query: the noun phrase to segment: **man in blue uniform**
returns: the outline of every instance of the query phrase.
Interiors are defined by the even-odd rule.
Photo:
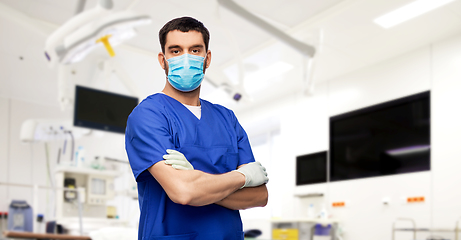
[[[254,159],[247,135],[231,110],[199,98],[201,81],[211,61],[211,53],[208,49],[209,33],[202,23],[190,17],[182,17],[170,21],[160,30],[159,35],[162,51],[158,55],[159,62],[166,74],[166,83],[162,93],[153,94],[142,101],[133,111],[128,119],[126,133],[126,149],[132,169],[138,185],[138,191],[141,214],[139,225],[139,239],[216,240],[243,240],[242,224],[238,210],[266,205],[268,197],[266,186],[268,180],[265,168]]]

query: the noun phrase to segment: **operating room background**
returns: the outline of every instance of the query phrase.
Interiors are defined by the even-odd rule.
[[[236,106],[236,115],[249,134],[257,160],[267,166],[269,174],[269,205],[265,208],[242,211],[242,216],[245,228],[262,228],[265,237],[270,236],[270,218],[301,218],[307,216],[307,207],[313,201],[318,209],[320,202],[327,202],[330,214],[341,221],[344,231],[344,239],[390,239],[392,224],[399,217],[414,218],[418,227],[452,228],[461,215],[461,193],[457,188],[457,183],[461,181],[461,169],[459,145],[461,141],[461,112],[458,105],[461,100],[461,33],[458,32],[372,64],[318,83],[312,96],[297,92],[282,97],[275,97],[249,107]],[[325,198],[319,199],[295,197],[295,156],[328,149],[329,117],[342,113],[409,95],[431,90],[431,171],[416,173],[312,185],[303,190],[310,192],[325,192]],[[72,110],[61,111],[57,102],[56,70],[49,70],[42,58],[44,38],[26,29],[19,28],[13,23],[1,20],[0,25],[1,41],[0,51],[0,182],[47,185],[46,153],[44,143],[20,143],[19,130],[23,121],[30,118],[67,119],[72,118]],[[118,48],[117,57],[133,78],[143,79],[142,87],[152,93],[160,90],[164,83],[164,76],[154,56]],[[123,135],[94,131],[89,135],[76,140],[76,146],[82,145],[86,148],[88,156],[100,155],[126,160]],[[100,50],[86,61],[69,67],[69,76],[73,82],[103,87],[107,83],[100,78],[101,72],[97,65],[105,52]],[[32,189],[0,186],[0,211],[5,211],[12,199],[22,199],[32,202]],[[119,197],[113,202],[122,218],[128,218],[135,226],[137,218],[137,201],[124,197]],[[114,74],[109,81],[109,90],[129,94]],[[51,163],[55,164],[57,151],[62,144],[62,140],[49,143]],[[418,204],[405,204],[403,198],[409,196],[425,196],[426,202]],[[47,211],[48,192],[40,191],[39,212]],[[134,181],[127,168],[124,176],[118,180],[117,185],[129,184]],[[295,69],[282,78],[300,80],[301,70]],[[280,59],[299,58],[293,50],[285,49]],[[331,202],[346,201],[348,206],[342,208],[331,208]],[[390,202],[388,206],[383,205],[382,198],[389,198]],[[405,239],[408,235],[399,232],[399,237]],[[151,41],[156,44],[157,38]]]
[[[334,218],[342,219],[346,239],[366,239],[371,236],[375,239],[391,239],[392,223],[399,218],[411,218],[415,220],[418,227],[453,228],[461,215],[460,194],[456,186],[461,177],[458,144],[461,139],[461,128],[458,123],[461,118],[461,112],[457,106],[461,101],[459,92],[461,88],[461,34],[432,44],[377,64],[318,85],[314,96],[307,98],[296,96],[282,100],[277,100],[259,108],[239,115],[242,122],[258,122],[262,124],[269,119],[280,118],[280,135],[277,140],[279,146],[272,146],[272,152],[277,151],[271,158],[270,184],[270,200],[274,200],[273,212],[283,218],[298,218],[307,217],[309,203],[315,203],[316,199],[293,197],[295,185],[295,156],[327,150],[329,142],[329,117],[353,110],[429,90],[431,91],[431,171],[425,172],[312,185],[305,188],[306,192],[326,192],[325,201],[330,204],[334,202],[346,202],[346,208],[329,208],[330,212]],[[426,200],[423,204],[406,204],[407,196],[425,196]],[[411,227],[411,223],[399,222],[400,226]],[[386,206],[382,202],[386,197],[390,203]],[[405,233],[398,233],[397,237],[405,237]],[[255,220],[251,224],[259,224]]]

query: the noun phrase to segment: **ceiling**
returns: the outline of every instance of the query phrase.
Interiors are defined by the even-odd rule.
[[[212,53],[212,64],[207,73],[208,82],[204,82],[202,89],[202,97],[229,107],[237,111],[248,109],[258,104],[268,103],[272,99],[286,96],[300,91],[300,87],[303,83],[303,73],[306,62],[302,55],[295,50],[278,41],[272,36],[231,12],[218,5],[217,0],[175,0],[163,1],[141,0],[114,0],[115,8],[121,10],[128,8],[136,12],[150,15],[153,20],[152,24],[138,28],[138,36],[128,41],[116,51],[121,56],[119,60],[139,88],[147,95],[162,89],[165,83],[163,70],[158,66],[156,56],[160,49],[158,41],[158,30],[170,19],[185,15],[195,17],[204,23],[211,33],[210,46]],[[455,1],[428,13],[389,29],[385,29],[373,23],[373,19],[408,3],[413,0],[235,0],[239,5],[297,39],[314,46],[317,50],[314,60],[313,78],[316,83],[336,78],[347,73],[404,53],[461,32],[461,0]],[[1,3],[23,13],[35,21],[46,24],[51,29],[55,29],[76,14],[78,0],[0,0]],[[42,73],[50,78],[37,83],[35,79],[23,76],[20,83],[12,80],[11,74],[4,70],[0,70],[1,83],[9,92],[0,90],[0,94],[32,98],[36,96],[41,101],[55,101],[53,92],[56,88],[55,73],[51,73],[42,63],[26,65],[38,76]],[[10,36],[11,45],[4,42],[0,43],[0,52],[15,57],[33,52],[31,59],[42,61],[43,45],[46,37],[38,38],[31,33],[15,28],[15,23],[0,11],[0,31],[3,36]],[[229,82],[237,85],[239,66],[243,66],[245,76],[243,85],[249,88],[245,101],[235,102],[220,89],[216,89],[210,82],[216,83]],[[251,76],[256,79],[258,74],[281,66],[287,66],[286,71],[274,75],[267,79],[251,80]],[[93,8],[97,4],[97,0],[86,0],[85,9]],[[16,72],[23,68],[17,65],[22,63],[9,63]],[[44,90],[48,97],[40,96],[36,91],[37,87]],[[90,78],[98,74],[96,69],[85,73]],[[237,59],[242,59],[243,64],[239,65]]]

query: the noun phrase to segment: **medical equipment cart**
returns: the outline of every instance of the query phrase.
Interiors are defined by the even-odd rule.
[[[451,233],[455,235],[455,240],[460,240],[459,233],[461,229],[459,227],[459,219],[456,223],[454,228],[417,228],[414,220],[410,218],[398,218],[397,220],[393,222],[392,229],[392,240],[396,240],[395,236],[397,231],[404,232],[412,232],[413,234],[412,240],[417,240],[416,236],[418,232],[422,232],[430,234],[437,233]],[[411,223],[413,227],[409,228],[400,228],[396,227],[396,223],[400,221],[406,221]]]

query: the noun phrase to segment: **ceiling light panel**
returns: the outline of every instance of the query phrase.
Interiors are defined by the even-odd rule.
[[[384,28],[390,28],[404,22],[421,15],[435,9],[445,5],[456,0],[417,0],[388,13],[382,16],[375,19],[374,22]]]

